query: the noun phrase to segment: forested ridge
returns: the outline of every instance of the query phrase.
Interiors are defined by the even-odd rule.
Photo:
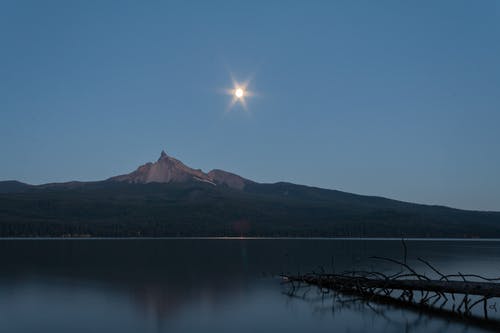
[[[109,181],[100,182],[53,184],[33,186],[16,182],[0,182],[0,237],[138,237],[188,236],[353,237],[500,237],[500,212],[465,211],[446,207],[414,204],[378,197],[357,195],[344,192],[286,183],[264,184],[253,183],[240,190],[198,182],[133,184]]]

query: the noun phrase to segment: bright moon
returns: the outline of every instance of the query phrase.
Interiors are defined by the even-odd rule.
[[[242,98],[244,94],[244,93],[243,89],[239,88],[238,87],[235,91],[235,93],[234,93],[237,98]]]
[[[224,89],[224,93],[228,95],[232,96],[231,101],[228,107],[228,111],[237,104],[239,104],[243,107],[246,112],[247,110],[247,106],[246,99],[254,96],[253,92],[247,89],[249,85],[250,81],[248,80],[244,82],[238,82],[231,77],[233,85],[233,87],[229,89]]]

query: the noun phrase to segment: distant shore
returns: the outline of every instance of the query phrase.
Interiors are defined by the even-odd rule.
[[[408,241],[455,241],[500,242],[500,238],[457,238],[427,237],[429,238],[417,237],[400,238],[394,237],[215,237],[217,236],[211,237],[100,237],[82,236],[78,237],[74,236],[70,237],[66,236],[62,237],[0,237],[0,241],[5,240],[312,240],[324,241],[333,240],[364,241],[399,241],[403,240]]]

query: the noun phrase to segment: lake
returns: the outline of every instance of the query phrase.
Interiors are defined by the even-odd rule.
[[[281,273],[292,273],[324,270],[337,272],[354,269],[375,269],[381,271],[399,271],[391,263],[372,260],[369,256],[382,256],[402,259],[403,249],[401,240],[267,239],[44,239],[14,240],[0,240],[0,332],[144,332],[173,332],[177,333],[202,332],[412,332],[487,332],[480,328],[387,306],[379,306],[373,309],[361,303],[340,303],[312,288],[305,298],[292,298],[287,295],[287,288],[277,276]],[[429,270],[415,258],[424,258],[445,273],[475,273],[495,277],[500,276],[500,241],[406,240],[409,263],[422,272]]]

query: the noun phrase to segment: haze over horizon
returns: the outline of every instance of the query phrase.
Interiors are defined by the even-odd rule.
[[[224,2],[212,7],[209,3],[163,2],[154,3],[112,2],[7,1],[0,3],[0,149],[2,156],[0,180],[17,180],[34,184],[79,180],[100,180],[133,171],[137,166],[157,159],[162,149],[193,168],[225,170],[259,182],[283,181],[419,203],[446,205],[457,208],[500,211],[500,92],[500,4],[495,1],[470,2],[446,0],[438,3],[427,1],[412,4],[335,1],[304,7],[301,2]],[[252,78],[249,88],[257,94],[248,100],[247,111],[238,104],[228,110],[231,98],[219,92],[232,86],[231,75],[240,82]]]

